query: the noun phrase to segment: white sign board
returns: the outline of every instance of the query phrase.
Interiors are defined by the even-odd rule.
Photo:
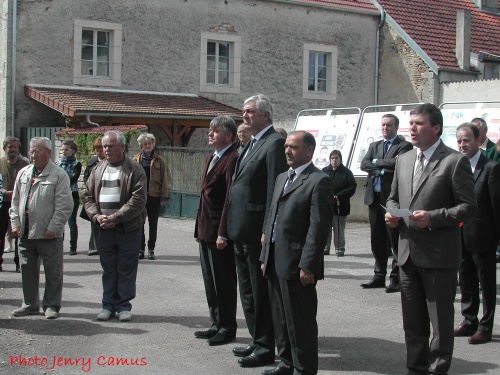
[[[315,116],[299,116],[296,123],[295,130],[305,130],[311,133],[316,138],[316,145],[315,152],[313,156],[313,162],[315,166],[321,169],[329,164],[329,156],[332,150],[338,150],[342,152],[344,166],[346,164],[353,142],[359,118],[359,114],[340,114],[334,115],[329,112],[325,115]]]

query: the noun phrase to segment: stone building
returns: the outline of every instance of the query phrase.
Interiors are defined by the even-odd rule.
[[[278,126],[291,127],[300,109],[370,105],[374,100],[376,41],[379,12],[369,0],[265,0],[140,0],[3,0],[0,33],[2,48],[0,52],[0,141],[8,134],[20,135],[22,128],[104,125],[145,123],[164,135],[165,145],[189,146],[196,129],[206,127],[213,114],[228,113],[238,118],[243,100],[253,94],[260,92],[268,96],[275,105],[275,121]],[[221,111],[198,113],[196,106],[186,102],[194,99],[214,104]],[[160,103],[156,99],[170,97],[170,104]]]

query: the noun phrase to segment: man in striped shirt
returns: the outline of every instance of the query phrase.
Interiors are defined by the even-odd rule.
[[[102,281],[103,287],[102,309],[96,318],[102,321],[109,320],[117,313],[120,321],[130,321],[132,317],[131,312],[132,306],[130,302],[136,296],[136,280],[142,229],[146,214],[145,207],[147,197],[146,180],[145,172],[140,165],[126,157],[124,153],[126,140],[123,134],[118,131],[112,130],[105,133],[102,139],[102,143],[104,150],[105,160],[95,167],[86,183],[85,202],[85,210],[92,221],[99,227],[98,246],[100,260],[103,271]]]

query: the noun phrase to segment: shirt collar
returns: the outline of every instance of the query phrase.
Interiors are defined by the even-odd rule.
[[[255,140],[260,140],[260,138],[264,135],[267,130],[273,126],[271,123],[270,125],[269,125],[254,136],[251,137],[257,139]]]
[[[310,161],[307,163],[302,165],[295,169],[289,168],[289,172],[290,170],[294,170],[297,176],[303,172],[306,168],[307,167],[313,162],[311,161]]]
[[[220,159],[224,154],[227,149],[233,145],[231,144],[230,144],[224,148],[223,149],[219,151],[215,150],[214,155],[214,156],[218,156],[219,158]]]
[[[478,162],[479,158],[481,154],[481,152],[479,149],[478,151],[474,156],[469,159],[471,166],[473,173],[475,169]]]
[[[422,152],[427,162],[428,161],[429,161],[436,149],[439,145],[441,142],[441,140],[439,138],[438,141],[430,147],[427,150],[423,151],[418,148],[416,148],[418,152]]]

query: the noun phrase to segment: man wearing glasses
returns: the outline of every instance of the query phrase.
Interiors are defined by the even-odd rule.
[[[64,228],[71,214],[73,207],[69,178],[66,172],[60,168],[50,159],[51,149],[51,140],[44,137],[31,138],[29,154],[32,163],[20,170],[16,178],[10,211],[10,215],[13,234],[20,239],[19,244],[23,294],[23,303],[21,307],[13,311],[12,315],[16,317],[39,313],[40,304],[39,297],[39,291],[40,259],[43,263],[45,274],[45,289],[42,304],[46,319],[57,319],[61,304],[63,280],[63,236]]]

